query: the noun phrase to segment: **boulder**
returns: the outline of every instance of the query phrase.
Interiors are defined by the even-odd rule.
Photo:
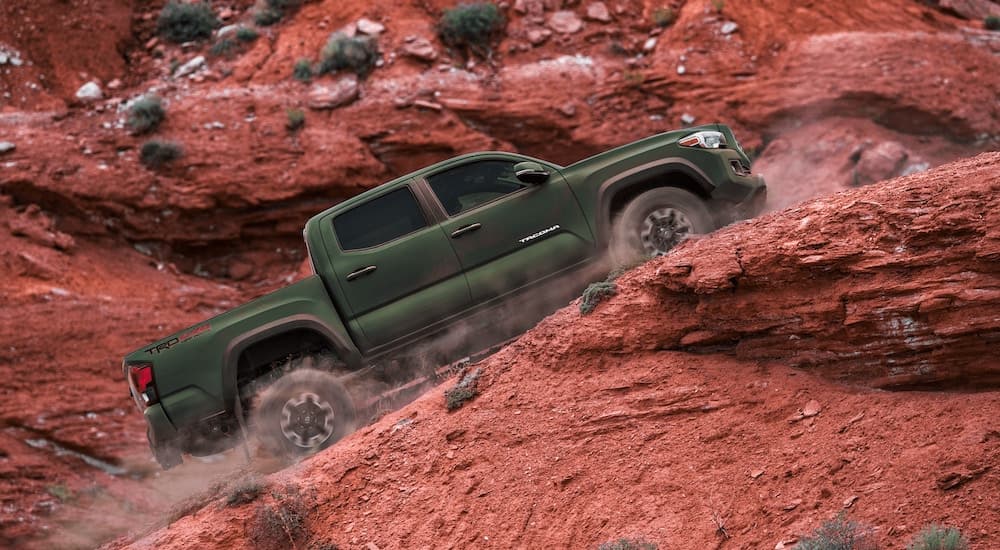
[[[590,20],[606,23],[612,20],[610,13],[605,3],[598,1],[599,2],[594,2],[588,5],[586,12],[586,18]]]
[[[77,99],[87,102],[99,100],[103,98],[103,93],[99,84],[93,80],[85,84],[78,89],[75,95]]]
[[[357,77],[353,73],[342,77],[330,85],[317,85],[313,87],[308,96],[308,105],[311,109],[320,110],[327,110],[336,108],[350,103],[357,99],[359,95],[359,85]]]
[[[548,19],[547,24],[549,28],[556,32],[564,34],[572,34],[580,31],[583,27],[583,22],[575,12],[567,10],[554,12]]]

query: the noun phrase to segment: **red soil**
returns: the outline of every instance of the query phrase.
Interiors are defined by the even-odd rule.
[[[148,45],[162,1],[10,1],[0,2],[0,49],[15,49],[27,63],[0,66],[0,139],[18,147],[0,157],[0,524],[0,545],[88,546],[163,518],[163,510],[240,461],[238,457],[159,474],[145,447],[143,424],[127,397],[118,362],[126,351],[294,279],[304,257],[300,234],[306,216],[387,179],[457,153],[494,147],[566,162],[681,124],[684,115],[731,124],[768,180],[774,210],[843,189],[1000,148],[1000,35],[915,0],[805,4],[781,0],[716,4],[711,1],[608,1],[612,23],[586,21],[582,31],[529,48],[526,34],[541,24],[513,9],[495,60],[462,70],[432,36],[438,13],[452,1],[308,2],[234,59],[212,58],[197,79],[171,79],[170,64],[207,53],[208,46]],[[636,533],[679,548],[715,546],[713,511],[725,522],[734,547],[767,547],[812,528],[857,494],[852,512],[880,528],[882,540],[894,547],[926,521],[960,525],[982,549],[998,546],[996,414],[995,294],[996,155],[871,190],[797,207],[776,217],[737,226],[624,279],[623,297],[583,319],[566,309],[488,364],[484,395],[466,409],[445,416],[437,393],[269,484],[329,469],[335,477],[310,480],[321,503],[309,523],[314,532],[349,548],[372,541],[384,547],[485,545],[484,535],[499,546],[582,545]],[[316,56],[330,32],[363,16],[386,24],[378,43],[386,62],[361,84],[360,99],[333,111],[307,109],[310,86],[289,79],[295,59]],[[166,99],[167,119],[153,136],[131,136],[124,127],[124,101],[152,90]],[[245,545],[242,531],[212,531],[220,511],[206,510],[153,538],[193,544],[197,536]],[[138,163],[138,147],[150,137],[181,142],[186,155],[170,170],[151,172]],[[399,54],[410,34],[431,39],[442,55],[433,64]],[[74,91],[90,79],[103,85],[106,100],[81,105]],[[212,3],[233,13],[226,23],[250,20],[250,0]],[[789,423],[786,419],[814,397],[824,408],[814,420]],[[662,31],[650,23],[661,3],[676,8],[678,21]],[[296,134],[285,130],[286,108],[306,109],[306,126]],[[538,0],[546,17],[563,5],[583,16],[589,3]],[[66,450],[97,458],[126,473],[110,476]],[[976,477],[955,489],[939,489],[936,481],[954,473]],[[869,388],[901,386],[949,392],[891,394]],[[526,348],[539,355],[530,361],[512,357]],[[405,417],[415,422],[393,432],[392,423]],[[233,511],[237,520],[250,517],[250,506]]]

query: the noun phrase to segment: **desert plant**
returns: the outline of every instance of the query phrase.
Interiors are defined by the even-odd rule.
[[[280,11],[269,7],[265,5],[257,8],[254,12],[254,22],[260,26],[270,26],[276,24],[282,19],[284,14]]]
[[[450,389],[446,390],[444,394],[447,410],[451,411],[459,408],[474,397],[478,392],[477,386],[479,378],[481,374],[482,370],[478,368],[460,375],[458,383]]]
[[[216,41],[209,50],[210,55],[216,57],[231,57],[237,50],[239,46],[235,39],[227,35]]]
[[[796,546],[796,550],[877,550],[878,546],[877,541],[871,529],[847,518],[843,512],[825,522],[808,536],[801,538]]]
[[[312,61],[306,58],[302,58],[295,62],[293,70],[293,78],[302,82],[307,82],[311,81],[313,74]]]
[[[944,527],[931,524],[918,533],[907,547],[907,550],[968,550],[969,546],[967,541],[959,529],[952,527]]]
[[[235,32],[236,39],[242,42],[247,43],[255,41],[259,36],[259,32],[255,29],[251,27],[240,26]]]
[[[603,543],[598,546],[598,550],[658,550],[658,545],[652,543],[640,538],[621,538],[616,540]]]
[[[258,478],[253,476],[242,479],[229,488],[226,497],[225,504],[230,507],[243,505],[254,501],[263,493],[266,487]]]
[[[283,493],[278,492],[272,493],[274,504],[259,504],[248,527],[249,537],[255,548],[272,549],[297,547],[297,543],[305,539],[308,534],[306,523],[308,507],[302,495],[295,489],[287,486]]]
[[[67,486],[63,484],[54,484],[56,485],[51,485],[46,488],[47,493],[56,498],[61,502],[65,503],[76,499],[76,494]]]
[[[659,7],[654,10],[652,14],[652,18],[655,25],[661,27],[667,27],[674,23],[676,19],[676,13],[671,7]]]
[[[366,36],[360,36],[350,37],[341,32],[335,32],[330,37],[321,52],[319,66],[316,72],[319,74],[347,69],[352,71],[362,78],[368,75],[375,66],[378,57],[377,44],[373,38]]]
[[[142,145],[140,151],[140,160],[142,164],[151,169],[156,169],[181,157],[183,153],[181,147],[177,144],[172,142],[155,140],[150,140]]]
[[[213,30],[218,26],[218,22],[209,4],[205,3],[183,3],[177,0],[172,0],[162,9],[157,22],[157,31],[166,40],[177,43],[187,42],[207,38],[211,36]]]
[[[721,14],[723,10],[725,5],[725,1],[723,0],[712,0],[712,6],[713,8],[716,12]]]
[[[155,131],[159,126],[165,117],[166,113],[161,100],[157,95],[148,95],[134,100],[129,108],[126,124],[133,134],[139,135],[149,133]]]
[[[600,281],[591,284],[584,290],[579,307],[580,313],[586,315],[592,312],[597,306],[601,302],[617,294],[617,284],[611,281]]]
[[[467,54],[471,52],[483,58],[489,58],[492,52],[492,46],[502,33],[505,25],[505,19],[495,4],[487,2],[462,4],[444,12],[437,26],[437,33],[442,42],[446,45]]]
[[[287,119],[286,123],[286,127],[290,132],[294,132],[302,128],[305,123],[305,113],[300,109],[287,109],[286,112]]]
[[[997,31],[1000,30],[1000,16],[996,15],[990,15],[984,18],[984,27],[989,30]]]

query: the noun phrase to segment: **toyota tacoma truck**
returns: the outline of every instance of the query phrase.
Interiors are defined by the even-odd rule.
[[[712,124],[661,133],[564,166],[509,152],[480,152],[452,158],[398,178],[342,202],[310,218],[303,229],[313,275],[137,350],[124,357],[123,370],[133,399],[146,420],[151,451],[165,469],[181,463],[183,453],[201,457],[231,448],[253,435],[266,447],[293,459],[327,447],[354,429],[371,379],[390,385],[508,339],[569,300],[591,281],[585,274],[617,262],[663,254],[689,235],[702,234],[759,212],[765,200],[765,182],[751,171],[750,160],[727,125]]]

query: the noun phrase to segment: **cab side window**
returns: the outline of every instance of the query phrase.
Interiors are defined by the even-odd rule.
[[[487,160],[464,165],[429,177],[428,181],[433,191],[450,217],[527,187],[515,178],[513,171],[514,162],[503,160]]]
[[[333,220],[334,230],[341,247],[345,251],[362,249],[381,245],[418,230],[428,225],[424,214],[409,187],[403,187],[362,204],[336,216]]]

